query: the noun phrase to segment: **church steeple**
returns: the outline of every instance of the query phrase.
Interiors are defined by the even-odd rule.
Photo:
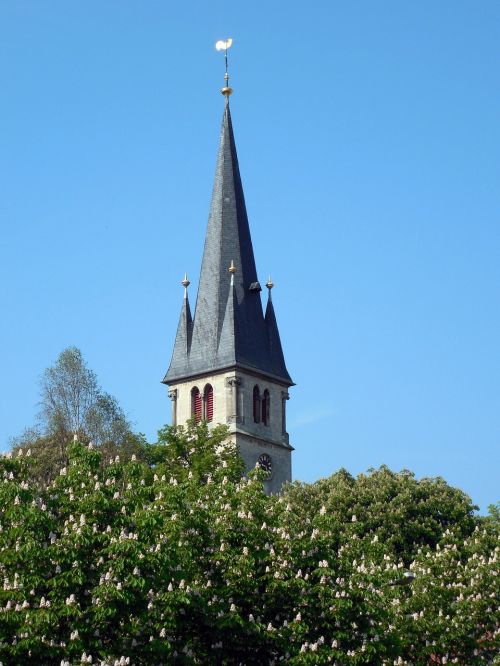
[[[217,47],[225,52],[226,60],[225,84],[221,91],[225,99],[218,153],[195,310],[192,319],[187,293],[188,279],[184,279],[185,293],[171,363],[162,383],[169,384],[169,396],[172,400],[172,425],[181,425],[190,419],[227,424],[229,437],[234,441],[248,471],[259,465],[266,471],[266,492],[278,492],[284,483],[291,480],[291,447],[286,427],[286,404],[289,397],[288,389],[293,383],[286,368],[271,295],[272,283],[270,279],[266,285],[269,291],[266,311],[264,316],[261,299],[261,286],[258,280],[229,106],[229,97],[232,92],[227,71],[227,52],[232,40],[218,42]]]
[[[264,319],[260,295],[261,287],[258,281],[250,232],[235,143],[228,98],[226,97],[212,197],[205,243],[192,334],[183,365],[176,351],[179,342],[184,350],[185,331],[179,327],[178,335],[182,338],[176,341],[171,365],[163,381],[167,383],[195,375],[215,372],[231,366],[260,372],[288,385],[292,382],[285,365],[273,310],[268,322]],[[226,316],[236,317],[232,335],[227,334],[229,323],[225,323]],[[234,307],[228,308],[232,276],[234,280]],[[230,274],[227,268],[233,262],[237,272]]]

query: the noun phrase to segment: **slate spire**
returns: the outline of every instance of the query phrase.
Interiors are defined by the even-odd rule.
[[[266,308],[265,319],[268,340],[270,359],[270,367],[276,376],[289,376],[286,367],[278,327],[272,299],[271,290],[274,286],[270,278],[266,285],[268,288],[268,300]]]
[[[187,365],[188,361],[192,338],[192,334],[193,322],[190,307],[188,293],[188,287],[190,283],[186,274],[181,284],[184,286],[184,296],[174,346],[169,372],[176,373],[182,373]]]
[[[180,323],[170,367],[163,381],[168,383],[196,375],[216,372],[229,367],[239,367],[269,375],[288,385],[293,384],[285,366],[273,310],[270,316],[271,325],[264,319],[251,238],[237,156],[228,98],[226,96],[209,218],[206,236],[194,319],[187,349],[187,356],[183,365],[177,351],[178,343],[184,350],[184,336]],[[273,350],[269,344],[273,340]],[[228,270],[231,265],[235,271]]]

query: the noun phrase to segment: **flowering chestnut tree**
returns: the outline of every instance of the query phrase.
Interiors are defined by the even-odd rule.
[[[156,445],[141,444],[141,453],[102,460],[102,451],[75,441],[69,448],[69,462],[48,487],[41,489],[31,482],[33,459],[26,451],[0,459],[0,661],[4,664],[110,665],[213,664],[431,664],[436,663],[493,664],[498,646],[498,513],[487,519],[476,517],[469,499],[440,480],[416,481],[410,473],[395,474],[384,468],[355,479],[343,471],[315,484],[291,484],[278,496],[265,496],[262,470],[243,477],[243,465],[223,426],[191,425],[161,430]],[[408,569],[415,576],[412,584],[402,585],[403,572]]]

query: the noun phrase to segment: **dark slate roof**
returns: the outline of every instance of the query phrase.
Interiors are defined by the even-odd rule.
[[[172,357],[169,373],[178,374],[183,372],[188,362],[192,336],[192,329],[193,325],[190,307],[186,287],[182,306]]]
[[[216,372],[230,366],[238,366],[270,376],[288,385],[293,384],[285,365],[274,312],[271,304],[271,315],[264,319],[252,245],[232,126],[229,104],[225,104],[217,162],[194,319],[193,324],[182,312],[170,367],[163,382],[170,383],[195,375]],[[234,275],[228,272],[232,260],[236,269]]]
[[[281,376],[289,376],[286,367],[278,328],[271,293],[271,289],[269,289],[268,303],[266,308],[265,321],[267,331],[269,348],[270,362],[270,366],[274,375]]]

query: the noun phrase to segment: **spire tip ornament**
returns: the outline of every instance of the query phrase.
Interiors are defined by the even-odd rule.
[[[231,264],[229,268],[228,267],[228,272],[232,274],[236,273],[237,271],[236,266],[235,268],[234,262],[235,261],[231,260]]]
[[[229,96],[233,93],[233,89],[229,85],[228,62],[227,51],[231,46],[233,42],[232,38],[228,38],[227,40],[220,40],[216,42],[215,48],[219,51],[224,50],[225,62],[225,73],[224,77],[225,85],[221,88],[221,92],[225,97],[228,102]]]
[[[270,276],[269,275],[268,280],[266,284],[266,286],[270,291],[274,286],[274,284]]]
[[[190,285],[190,281],[187,276],[187,274],[186,272],[183,279],[180,284],[186,288]]]

